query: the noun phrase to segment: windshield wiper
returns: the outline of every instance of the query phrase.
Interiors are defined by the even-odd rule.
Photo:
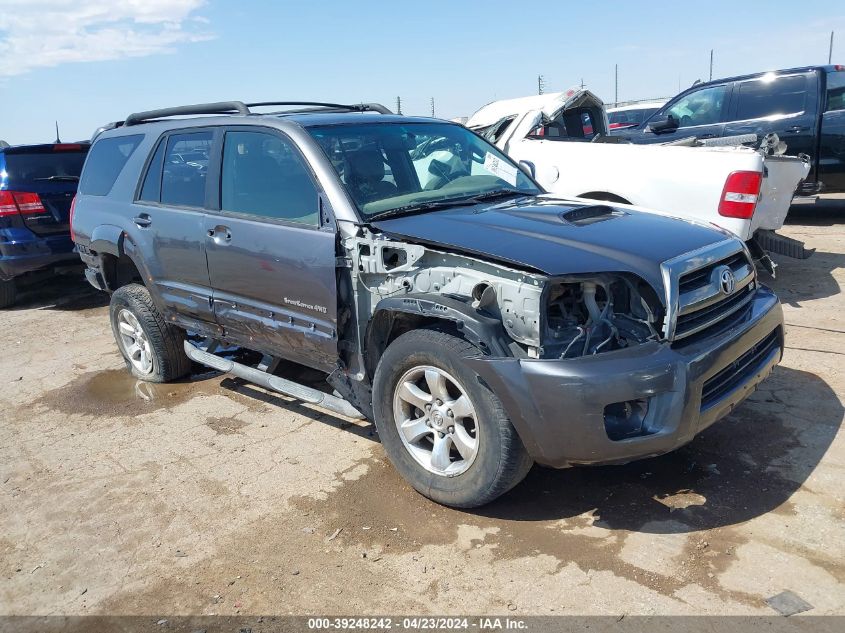
[[[487,201],[495,199],[517,195],[522,196],[528,196],[532,194],[516,189],[498,189],[473,196],[473,199],[477,201]]]
[[[79,176],[61,175],[54,175],[47,177],[40,177],[32,179],[38,181],[52,181],[75,182],[79,182]]]
[[[368,218],[370,221],[375,220],[399,216],[408,215],[459,206],[469,206],[477,203],[478,199],[475,197],[462,197],[407,205],[382,212],[373,215]]]

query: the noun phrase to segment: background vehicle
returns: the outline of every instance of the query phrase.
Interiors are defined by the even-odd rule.
[[[70,234],[69,217],[82,166],[89,148],[87,143],[57,143],[52,144],[0,147],[0,308],[14,304],[19,284],[38,279],[38,273],[50,273],[74,265],[78,267],[78,257],[74,252]]]
[[[614,133],[637,143],[660,143],[688,137],[713,138],[755,133],[760,138],[774,132],[786,145],[786,152],[791,155],[805,154],[811,157],[810,174],[799,190],[799,194],[845,191],[845,65],[829,65],[764,72],[716,80],[695,85],[676,96],[657,112],[635,128],[628,128]]]
[[[488,502],[520,482],[534,461],[557,468],[582,463],[623,462],[672,450],[730,411],[779,362],[782,346],[782,315],[776,296],[760,285],[743,243],[714,229],[659,216],[548,196],[503,153],[461,125],[431,119],[392,116],[382,106],[309,105],[310,111],[258,115],[240,101],[138,113],[97,138],[84,168],[72,227],[92,285],[111,292],[110,315],[115,339],[130,371],[140,379],[162,382],[185,375],[190,359],[341,414],[373,419],[386,452],[399,472],[421,493],[446,504],[468,508]],[[326,392],[281,378],[276,372],[282,358],[326,373]],[[176,159],[188,152],[201,152],[208,161]],[[186,120],[174,115],[232,113]]]
[[[633,205],[660,213],[720,226],[745,241],[754,240],[755,255],[773,272],[773,264],[756,241],[767,251],[797,257],[808,256],[800,242],[785,239],[773,233],[782,226],[788,212],[795,189],[809,171],[809,161],[792,156],[772,156],[746,147],[686,147],[644,146],[621,142],[607,143],[607,121],[601,100],[586,89],[574,89],[566,92],[493,102],[480,109],[467,121],[467,126],[480,133],[515,160],[531,163],[537,180],[546,190],[567,197],[580,197]],[[589,134],[583,122],[586,117],[591,123]]]
[[[656,112],[665,104],[665,101],[658,101],[654,102],[641,102],[607,109],[607,113],[609,125],[609,130],[637,126]]]

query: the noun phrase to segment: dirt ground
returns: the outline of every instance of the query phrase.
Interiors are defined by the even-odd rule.
[[[784,301],[788,339],[783,365],[737,411],[673,454],[624,466],[555,471],[535,468],[524,483],[495,503],[475,512],[454,511],[431,503],[411,490],[389,465],[371,425],[348,421],[211,372],[178,384],[154,386],[133,381],[125,371],[108,324],[106,298],[75,279],[61,279],[27,293],[17,307],[0,313],[0,598],[0,614],[370,614],[374,613],[507,614],[775,614],[765,599],[788,589],[813,606],[811,614],[845,614],[845,434],[843,423],[845,332],[841,288],[845,280],[845,205],[804,204],[784,232],[818,249],[809,261],[784,260],[772,285]]]

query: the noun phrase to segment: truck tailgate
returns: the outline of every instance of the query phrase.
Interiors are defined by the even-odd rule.
[[[751,234],[758,229],[776,230],[781,228],[789,210],[794,193],[799,183],[808,176],[810,168],[810,161],[799,157],[789,156],[765,156],[764,161],[764,177],[761,188],[760,198],[751,221]]]

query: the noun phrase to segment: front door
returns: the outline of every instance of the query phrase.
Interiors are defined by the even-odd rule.
[[[219,165],[219,198],[216,211],[210,211],[205,220],[206,251],[216,320],[229,338],[247,347],[327,371],[334,368],[337,358],[335,248],[335,228],[321,225],[319,194],[315,179],[302,156],[289,138],[270,130],[232,128],[225,131]]]
[[[694,136],[701,139],[714,138],[723,136],[731,89],[731,84],[721,84],[690,91],[674,100],[653,115],[653,119],[668,115],[672,116],[678,124],[677,128],[665,130],[659,133],[650,131],[646,125],[641,133],[631,139],[637,143],[665,143]],[[625,136],[624,130],[620,135]]]

